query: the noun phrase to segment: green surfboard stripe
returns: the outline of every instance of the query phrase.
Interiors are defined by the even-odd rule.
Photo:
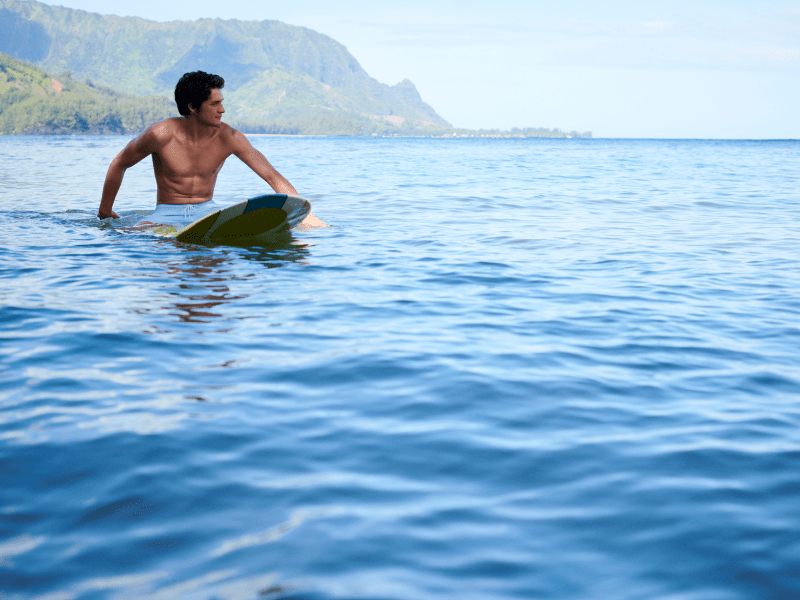
[[[219,226],[211,235],[211,241],[223,241],[227,239],[236,239],[256,236],[279,226],[287,218],[287,212],[281,209],[265,207],[250,211],[234,218]]]

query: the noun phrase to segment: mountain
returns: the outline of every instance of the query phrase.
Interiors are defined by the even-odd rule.
[[[183,73],[199,69],[222,75],[226,81],[224,91],[227,122],[247,132],[324,135],[424,135],[468,137],[591,137],[591,132],[582,133],[536,128],[472,131],[454,128],[422,100],[414,85],[408,79],[390,87],[371,78],[341,43],[315,31],[274,21],[249,21],[210,19],[161,23],[138,18],[96,14],[28,0],[0,0],[0,54],[0,72],[0,133],[124,133],[136,132],[148,123],[177,113],[171,100],[175,84]],[[23,62],[11,64],[11,57]],[[47,80],[59,81],[60,88]]]
[[[172,97],[175,83],[184,72],[201,69],[225,77],[226,120],[257,130],[298,129],[311,122],[336,124],[347,133],[443,133],[452,127],[422,100],[414,85],[407,80],[390,87],[371,78],[341,43],[312,30],[275,21],[249,21],[210,19],[161,23],[138,18],[96,14],[28,0],[0,0],[0,51],[54,73],[71,71],[76,80],[87,79],[131,95],[161,95]]]
[[[138,132],[152,122],[178,114],[174,102],[163,96],[140,97],[121,93],[109,88],[96,85],[89,81],[81,83],[66,73],[55,76],[31,64],[0,53],[0,134],[87,133],[95,134],[124,133]]]

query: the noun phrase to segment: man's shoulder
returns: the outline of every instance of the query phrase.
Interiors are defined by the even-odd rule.
[[[159,138],[166,137],[170,137],[176,133],[180,132],[183,121],[182,117],[173,117],[154,123],[149,128],[153,135]]]
[[[248,141],[245,135],[240,131],[225,123],[221,123],[220,126],[219,135],[235,152],[242,149],[248,145]]]
[[[226,123],[220,123],[220,132],[224,137],[232,139],[242,136],[243,138],[243,134],[238,130],[232,127]]]
[[[143,142],[151,146],[159,146],[165,144],[181,131],[181,118],[170,118],[152,124],[142,132],[139,139]]]

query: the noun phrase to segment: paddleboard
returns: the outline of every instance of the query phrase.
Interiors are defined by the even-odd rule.
[[[179,230],[174,227],[155,224],[147,229],[152,233],[167,237],[174,237],[181,242],[205,244],[251,243],[270,240],[278,233],[288,230],[302,221],[311,210],[310,202],[302,197],[286,194],[269,194],[255,197],[212,213]]]

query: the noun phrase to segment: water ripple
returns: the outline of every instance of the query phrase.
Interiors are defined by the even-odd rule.
[[[330,228],[298,231],[270,247],[196,247],[124,229],[154,206],[154,186],[148,165],[129,169],[118,203],[121,223],[99,223],[94,216],[108,161],[126,141],[116,137],[0,137],[0,200],[7,218],[0,236],[0,591],[11,598],[283,598],[310,599],[503,598],[790,598],[798,595],[800,417],[799,326],[797,142],[557,140],[254,138],[254,142],[311,202]],[[234,161],[221,173],[216,200],[226,202],[259,193],[258,179]]]

